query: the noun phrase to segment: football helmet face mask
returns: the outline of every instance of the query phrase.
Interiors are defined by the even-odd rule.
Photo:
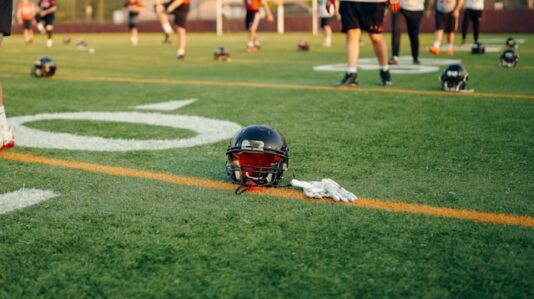
[[[214,53],[214,59],[217,61],[226,61],[230,60],[230,53],[228,49],[222,46],[220,47],[215,48]]]
[[[35,61],[32,71],[32,75],[35,77],[50,77],[54,75],[56,71],[57,66],[54,60],[48,56],[44,56],[39,58],[39,59]]]
[[[446,67],[442,73],[440,77],[442,88],[445,91],[449,91],[458,92],[465,89],[467,84],[468,78],[468,73],[465,68],[461,65],[457,64],[453,64]]]
[[[234,137],[230,143],[226,151],[227,159],[226,165],[228,179],[234,183],[246,186],[275,186],[279,183],[288,167],[288,147],[284,137],[279,131],[271,127],[259,125],[251,125],[240,130]]]
[[[482,44],[477,42],[473,44],[471,50],[471,54],[484,54],[485,52],[485,46]]]
[[[507,49],[501,54],[500,59],[500,65],[503,67],[507,67],[509,68],[516,67],[519,59],[519,57],[515,52],[515,51],[511,49]]]

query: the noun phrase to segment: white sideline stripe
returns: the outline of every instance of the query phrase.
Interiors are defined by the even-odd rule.
[[[49,190],[33,189],[22,189],[20,190],[4,194],[0,194],[0,214],[4,214],[10,212],[14,210],[21,209],[58,196],[60,195]]]
[[[169,111],[177,110],[194,102],[198,99],[194,98],[192,99],[178,100],[162,102],[160,103],[149,104],[134,106],[133,109],[148,110]]]

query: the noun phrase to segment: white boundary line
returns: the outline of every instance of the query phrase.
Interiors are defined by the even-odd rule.
[[[22,209],[50,199],[60,195],[49,190],[33,189],[22,189],[20,190],[4,194],[0,194],[0,214],[4,214],[18,209]]]

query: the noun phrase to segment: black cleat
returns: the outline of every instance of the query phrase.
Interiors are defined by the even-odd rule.
[[[345,73],[344,77],[343,78],[336,86],[339,87],[356,87],[358,86],[357,77],[357,73]]]
[[[421,63],[418,59],[414,59],[413,62],[414,65],[420,65]]]
[[[185,59],[185,55],[183,54],[178,55],[176,56],[178,60],[184,60]]]
[[[391,76],[389,70],[387,71],[380,70],[380,75],[381,81],[383,86],[388,86],[392,85]]]

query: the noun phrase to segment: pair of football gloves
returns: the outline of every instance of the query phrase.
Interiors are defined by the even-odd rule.
[[[327,197],[332,199],[337,202],[341,201],[344,202],[352,202],[357,200],[357,196],[339,185],[338,183],[333,180],[329,178],[325,178],[320,181],[302,181],[294,179],[290,180],[290,185],[302,188],[305,195],[310,198],[314,198],[318,199]]]

